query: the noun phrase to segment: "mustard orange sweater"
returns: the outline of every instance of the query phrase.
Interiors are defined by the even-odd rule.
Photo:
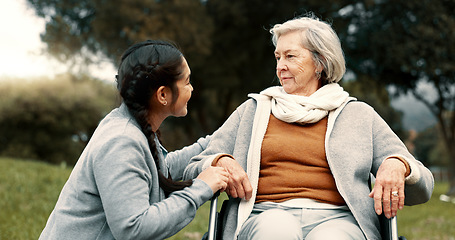
[[[324,143],[327,126],[327,117],[316,123],[303,125],[286,123],[276,118],[271,114],[267,130],[263,142],[261,152],[261,161],[257,194],[256,203],[267,201],[280,202],[296,198],[309,198],[322,202],[337,205],[345,205],[345,202],[337,190],[333,176],[327,162],[326,157]]]

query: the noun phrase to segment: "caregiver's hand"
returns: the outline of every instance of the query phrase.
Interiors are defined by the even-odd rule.
[[[206,169],[199,174],[197,178],[203,181],[209,185],[214,193],[218,192],[216,191],[221,191],[221,192],[225,190],[228,184],[229,178],[229,174],[224,168],[220,167],[214,167],[210,166],[210,167]]]

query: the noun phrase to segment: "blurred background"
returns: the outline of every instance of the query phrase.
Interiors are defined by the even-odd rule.
[[[275,74],[274,48],[268,31],[273,25],[310,12],[332,25],[340,38],[347,62],[347,73],[340,84],[353,96],[372,105],[406,144],[410,151],[432,171],[438,184],[433,207],[449,210],[451,218],[427,216],[421,226],[432,224],[432,230],[443,234],[438,238],[424,237],[419,239],[455,239],[454,224],[455,200],[455,0],[328,0],[108,0],[1,0],[0,6],[0,210],[0,239],[37,239],[67,177],[100,120],[120,103],[115,86],[116,67],[124,50],[133,43],[149,39],[163,39],[175,42],[184,53],[192,70],[193,96],[189,104],[189,115],[183,118],[170,118],[161,126],[163,144],[170,150],[178,149],[217,129],[239,104],[246,100],[248,93],[257,92],[278,83]],[[421,228],[412,228],[408,234],[404,220],[402,229],[409,235]],[[182,235],[181,239],[192,239],[191,235]],[[414,219],[409,221],[410,227],[416,224]],[[201,230],[187,230],[196,232],[196,240]],[[23,231],[25,225],[31,230]],[[421,216],[409,213],[411,217]]]

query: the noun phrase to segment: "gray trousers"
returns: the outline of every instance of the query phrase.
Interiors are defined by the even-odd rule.
[[[329,239],[346,240],[365,240],[365,236],[350,211],[346,209],[329,209],[301,208],[284,206],[277,203],[267,202],[255,204],[252,212],[247,220],[243,225],[239,233],[238,240],[300,240],[304,239],[309,240],[325,240]]]

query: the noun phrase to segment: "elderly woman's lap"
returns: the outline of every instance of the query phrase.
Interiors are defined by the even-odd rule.
[[[360,240],[364,240],[365,238],[361,230],[353,218],[345,217],[333,219],[322,223],[313,228],[305,237],[306,240],[322,240],[327,239],[348,240],[356,239]]]
[[[349,240],[354,239],[364,240],[365,238],[360,228],[349,210],[331,209],[316,209],[294,208],[284,207],[278,204],[270,203],[263,203],[261,204],[256,204],[254,209],[251,215],[243,225],[238,237],[239,240],[252,240],[256,239],[267,240],[277,239],[284,240],[304,239],[308,240],[343,239]]]
[[[272,209],[263,212],[259,214],[251,216],[244,224],[240,232],[238,239],[241,240],[270,240],[281,239],[285,240],[289,239],[303,239],[303,235],[302,231],[300,227],[300,221],[296,217],[284,210],[278,209]]]

